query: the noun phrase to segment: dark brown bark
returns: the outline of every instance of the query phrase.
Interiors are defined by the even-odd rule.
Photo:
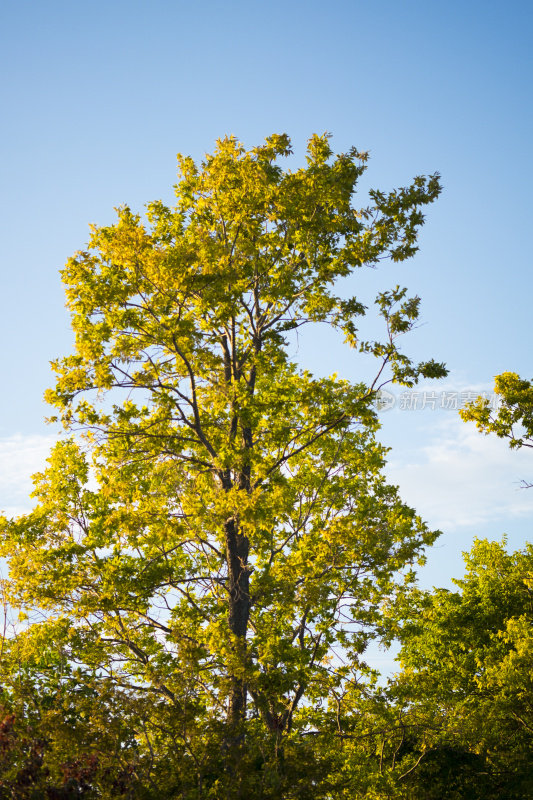
[[[246,641],[250,612],[250,571],[248,563],[250,545],[248,537],[240,533],[239,522],[235,515],[226,520],[225,528],[228,574],[229,610],[229,628],[235,639],[235,654],[243,668],[246,658]],[[253,447],[253,437],[251,427],[242,424],[238,408],[233,405],[230,432],[230,441],[235,442],[240,427],[244,446],[243,461],[240,466],[240,473],[237,479],[231,477],[229,471],[220,477],[223,489],[228,490],[236,485],[242,492],[250,492],[251,474],[249,457]],[[235,320],[232,320],[232,328],[221,339],[224,363],[224,378],[229,390],[233,382],[237,383],[245,378],[250,396],[254,393],[256,374],[255,366],[252,366],[248,381],[244,376],[236,351]],[[247,694],[246,680],[240,674],[230,676],[230,691],[228,703],[228,722],[237,731],[246,716]],[[255,350],[260,350],[260,341],[257,341]]]
[[[249,541],[247,537],[239,533],[238,523],[233,516],[225,523],[228,569],[229,609],[229,627],[231,632],[237,638],[236,647],[238,651],[237,656],[244,661],[246,649],[246,640],[250,611],[249,572],[248,560],[249,550]],[[231,724],[236,726],[244,720],[246,711],[247,689],[245,680],[240,676],[232,676],[228,708],[228,720]]]

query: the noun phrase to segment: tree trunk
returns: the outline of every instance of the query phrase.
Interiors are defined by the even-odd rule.
[[[246,653],[246,639],[250,610],[249,577],[248,559],[249,551],[249,541],[247,537],[239,533],[237,520],[233,516],[225,523],[228,570],[229,608],[229,627],[232,634],[238,638],[237,646],[238,650],[237,656],[243,667]],[[242,675],[232,675],[228,707],[228,722],[236,728],[244,720],[246,712],[247,692],[246,682]]]

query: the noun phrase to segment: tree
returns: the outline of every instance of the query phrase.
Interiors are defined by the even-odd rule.
[[[515,373],[507,372],[496,376],[494,392],[500,397],[500,403],[495,413],[492,409],[490,401],[486,398],[480,396],[473,403],[469,403],[460,412],[461,417],[466,421],[474,421],[480,431],[486,434],[495,433],[498,437],[509,439],[510,448],[533,447],[533,382],[521,378]],[[524,482],[524,487],[531,488],[532,484]]]
[[[0,670],[2,677],[0,692],[0,797],[33,800],[72,800],[79,797],[90,799],[108,797],[128,799],[143,797],[138,791],[147,766],[140,753],[134,732],[142,716],[142,709],[111,682],[88,672],[83,673],[69,659],[68,624],[60,620],[46,625],[33,624],[21,636],[20,621],[10,619],[10,609],[6,607],[4,613],[3,637],[0,652]]]
[[[310,138],[306,168],[283,172],[276,160],[291,153],[287,136],[275,135],[248,152],[233,138],[225,138],[200,166],[181,156],[176,208],[150,203],[146,222],[128,208],[120,208],[116,225],[93,229],[89,248],[69,261],[63,273],[76,341],[74,354],[56,362],[57,384],[47,395],[66,428],[78,437],[57,444],[46,472],[36,478],[37,508],[29,515],[2,525],[2,554],[9,558],[11,602],[46,613],[42,626],[65,625],[64,646],[80,671],[113,682],[131,700],[152,697],[137,736],[154,758],[177,765],[165,788],[168,796],[199,797],[255,791],[258,797],[317,796],[313,734],[336,724],[332,709],[343,687],[366,671],[361,656],[374,631],[382,600],[403,590],[398,572],[413,564],[435,537],[382,477],[385,449],[374,439],[378,423],[372,403],[380,387],[390,379],[411,386],[421,377],[441,377],[447,371],[433,360],[416,365],[398,349],[398,337],[413,328],[419,315],[419,300],[397,287],[376,297],[386,333],[382,341],[362,341],[355,327],[367,310],[359,298],[336,296],[335,283],[387,257],[398,263],[414,255],[422,208],[440,194],[438,176],[417,177],[410,186],[390,192],[370,191],[370,206],[356,210],[351,201],[368,156],[353,149],[334,158],[326,135]],[[289,360],[294,331],[319,322],[338,330],[354,350],[377,358],[376,376],[368,382],[352,383],[335,377],[318,379]]]
[[[486,434],[495,433],[498,437],[509,439],[510,448],[533,447],[533,382],[521,378],[515,373],[507,372],[496,376],[494,390],[500,399],[500,403],[495,413],[488,399],[481,396],[461,409],[460,414],[465,421],[474,421],[479,430]],[[532,488],[533,484],[523,480],[523,488]]]
[[[454,580],[459,591],[436,589],[431,592],[415,592],[407,606],[393,612],[400,625],[402,670],[390,688],[396,719],[403,718],[409,749],[404,748],[404,763],[398,763],[397,775],[409,765],[418,764],[398,785],[399,797],[434,797],[516,799],[530,797],[533,790],[531,750],[533,742],[532,665],[533,641],[531,626],[533,615],[532,585],[533,547],[529,544],[521,551],[507,553],[504,543],[477,540],[469,553],[465,554],[466,572],[462,580]],[[400,741],[398,724],[389,726],[388,742]]]

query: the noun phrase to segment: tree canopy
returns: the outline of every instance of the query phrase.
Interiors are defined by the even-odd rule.
[[[354,778],[335,771],[337,747],[365,691],[364,650],[375,633],[383,600],[401,595],[412,576],[411,569],[435,536],[382,475],[386,449],[375,440],[378,423],[373,402],[380,387],[390,379],[408,385],[447,373],[443,365],[432,360],[416,364],[399,349],[399,339],[417,323],[420,301],[396,285],[374,300],[385,332],[380,340],[361,340],[357,328],[368,309],[360,296],[338,294],[338,282],[387,258],[399,263],[415,254],[424,208],[441,192],[438,176],[418,177],[407,187],[388,192],[371,190],[366,207],[354,207],[357,182],[366,167],[367,155],[356,150],[334,156],[327,135],[310,138],[305,168],[284,171],[277,162],[291,153],[289,137],[276,134],[249,152],[233,137],[222,139],[200,165],[180,155],[175,207],[151,202],[144,218],[124,206],[113,226],[93,227],[88,249],[73,256],[62,273],[75,336],[74,353],[54,363],[58,382],[46,395],[71,437],[59,442],[35,484],[36,509],[28,515],[1,523],[1,554],[9,560],[8,597],[29,620],[5,646],[6,674],[15,674],[23,652],[33,665],[25,697],[63,698],[66,685],[72,709],[71,733],[57,736],[56,756],[42,756],[58,771],[60,742],[76,735],[91,715],[107,736],[84,737],[86,751],[97,759],[102,779],[99,791],[138,797],[342,797]],[[375,375],[369,382],[315,377],[292,360],[294,334],[319,323],[336,329],[354,352],[376,358]],[[106,760],[114,747],[122,765],[111,780]],[[15,678],[5,689],[5,708],[13,705]],[[104,695],[113,709],[106,728]]]
[[[515,373],[506,372],[496,376],[494,389],[499,401],[495,414],[489,400],[481,395],[474,403],[468,403],[460,413],[464,421],[474,421],[480,431],[486,434],[494,433],[501,438],[509,439],[511,448],[533,447],[533,382],[524,379]]]
[[[518,799],[530,796],[533,789],[531,758],[533,724],[531,698],[531,662],[533,640],[531,636],[533,548],[530,544],[520,551],[508,553],[504,543],[476,540],[470,552],[465,554],[465,576],[454,581],[458,591],[439,589],[413,593],[406,605],[394,612],[400,627],[402,669],[390,689],[387,753],[392,753],[403,737],[401,758],[389,780],[405,773],[405,779],[396,783],[395,798],[477,798],[481,800]],[[409,772],[414,763],[418,767]]]
[[[490,400],[480,395],[474,402],[468,404],[460,412],[462,419],[475,422],[478,429],[485,434],[494,433],[499,437],[508,439],[510,447],[516,449],[523,447],[533,448],[533,383],[512,372],[506,372],[496,376],[494,389],[499,401],[498,408],[492,409]],[[532,488],[533,484],[525,479],[522,488]]]

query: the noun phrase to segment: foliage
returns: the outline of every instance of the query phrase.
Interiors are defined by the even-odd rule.
[[[156,779],[160,796],[187,798],[343,796],[338,776],[339,697],[349,718],[363,698],[367,668],[361,655],[375,633],[382,599],[400,596],[410,579],[410,569],[435,537],[382,476],[385,449],[374,439],[378,424],[372,401],[388,379],[412,386],[420,376],[440,377],[447,371],[433,360],[416,365],[398,349],[398,338],[416,325],[420,302],[398,286],[375,299],[385,330],[383,341],[362,341],[356,328],[367,309],[358,297],[337,297],[335,283],[387,257],[398,262],[414,255],[422,208],[440,193],[438,177],[417,177],[409,187],[387,193],[372,190],[368,208],[354,209],[352,197],[368,156],[355,150],[334,157],[327,136],[310,138],[306,168],[283,172],[276,160],[291,153],[287,136],[273,136],[248,153],[234,138],[223,139],[200,166],[181,156],[176,208],[157,202],[148,205],[147,221],[123,207],[114,226],[93,229],[89,248],[69,261],[63,274],[75,337],[75,353],[55,363],[58,384],[47,395],[67,430],[78,435],[57,444],[45,472],[35,477],[35,511],[1,526],[1,554],[9,560],[9,597],[29,617],[28,631],[19,635],[31,662],[35,641],[50,638],[72,676],[77,716],[71,725],[95,753],[97,741],[84,732],[79,702],[88,692],[96,720],[103,720],[99,696],[104,689],[118,706],[108,731],[146,792]],[[328,325],[339,331],[354,350],[377,358],[375,379],[353,384],[334,376],[319,380],[296,366],[289,357],[294,332],[311,323]]]
[[[476,401],[467,404],[459,413],[465,421],[474,421],[479,430],[486,434],[495,433],[498,437],[509,439],[510,448],[533,447],[533,382],[522,379],[515,373],[506,372],[496,376],[495,381],[495,392],[501,400],[495,414],[492,409],[490,401],[484,397],[478,397]],[[533,484],[525,480],[522,483],[522,488],[532,488]]]
[[[522,798],[532,796],[531,750],[533,743],[532,667],[533,641],[531,630],[533,619],[533,545],[510,555],[503,544],[478,540],[466,557],[466,575],[456,582],[459,592],[437,589],[432,592],[417,592],[408,606],[394,610],[402,641],[401,660],[403,669],[390,689],[398,717],[402,716],[412,752],[410,760],[420,759],[418,767],[398,783],[402,792],[393,796],[412,798],[424,797],[485,798]]]
[[[132,735],[130,698],[118,694],[115,687],[88,674],[83,675],[69,663],[59,628],[54,632],[52,626],[33,625],[25,634],[15,633],[4,644],[2,655],[2,689],[0,701],[0,797],[57,800],[68,800],[75,797],[91,798],[112,797],[122,798],[143,797],[139,777],[142,767],[138,746]]]
[[[494,433],[501,438],[509,438],[511,448],[528,447],[533,447],[533,382],[521,378],[515,373],[507,372],[496,376],[495,381],[495,393],[499,396],[500,404],[496,413],[492,412],[490,402],[487,398],[480,397],[473,403],[469,403],[459,412],[465,421],[474,421],[479,429],[486,434]]]

